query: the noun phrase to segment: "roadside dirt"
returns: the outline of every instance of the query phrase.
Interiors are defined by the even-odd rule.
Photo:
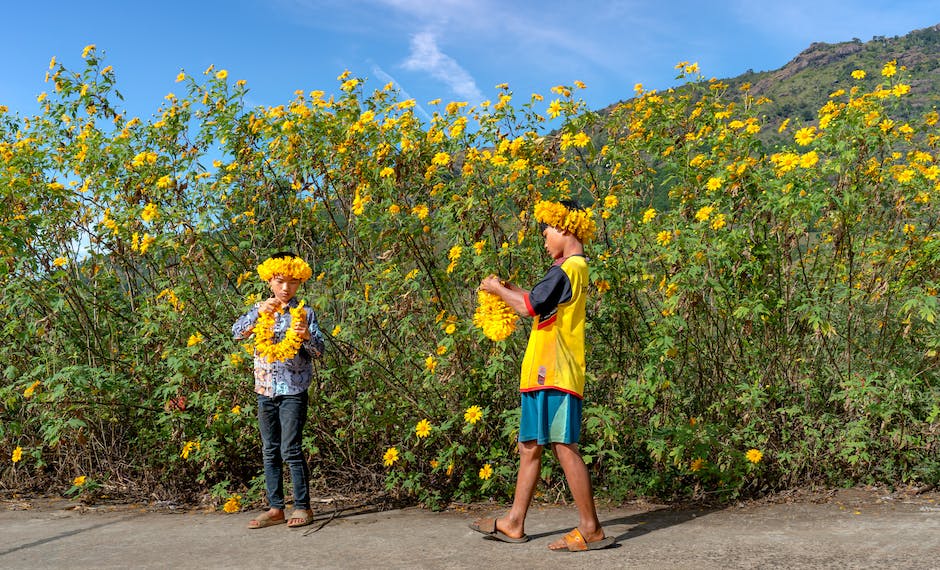
[[[383,510],[371,503],[343,498],[319,499],[314,525],[292,530],[283,525],[251,531],[245,525],[258,511],[231,514],[139,504],[82,504],[61,499],[13,496],[0,499],[0,568],[240,568],[277,566],[281,568],[464,568],[497,567],[586,568],[590,567],[639,568],[940,568],[940,493],[858,488],[842,490],[801,490],[721,508],[664,505],[641,500],[599,509],[607,533],[618,538],[614,548],[586,553],[563,554],[548,551],[546,545],[577,523],[573,506],[533,506],[527,522],[528,543],[516,545],[491,541],[467,528],[471,520],[503,511],[496,505],[456,505],[439,513],[416,508]]]

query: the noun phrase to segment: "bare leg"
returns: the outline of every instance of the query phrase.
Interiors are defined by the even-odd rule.
[[[576,444],[569,444],[553,443],[552,448],[562,467],[577,508],[579,516],[578,528],[587,543],[603,539],[605,535],[597,515],[589,474],[586,466],[581,457]],[[563,538],[549,545],[549,549],[558,549],[567,547]]]
[[[518,447],[520,454],[520,463],[514,495],[514,500],[510,510],[505,516],[498,519],[496,525],[498,530],[513,538],[519,538],[525,534],[524,529],[525,520],[538,480],[541,464],[541,459],[543,448],[534,441],[519,442]]]

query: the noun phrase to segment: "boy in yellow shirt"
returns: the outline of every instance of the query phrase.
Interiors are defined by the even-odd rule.
[[[532,317],[534,321],[523,362],[520,386],[522,411],[518,445],[520,462],[513,504],[508,514],[498,519],[481,519],[471,524],[471,528],[493,539],[514,543],[525,542],[529,539],[524,530],[525,519],[538,480],[544,446],[549,445],[561,464],[579,512],[579,525],[548,547],[553,550],[571,552],[606,548],[615,541],[605,535],[597,516],[589,474],[578,449],[585,378],[584,335],[586,295],[588,268],[582,244],[593,238],[596,228],[590,212],[571,202],[558,203],[542,201],[535,205],[535,217],[541,224],[546,250],[555,261],[544,277],[529,291],[490,276],[482,281],[480,289],[495,294],[518,313]]]

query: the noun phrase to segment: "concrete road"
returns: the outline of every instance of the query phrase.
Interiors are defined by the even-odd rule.
[[[56,569],[151,568],[485,568],[693,568],[897,568],[940,569],[940,500],[938,494],[901,497],[870,491],[847,491],[789,502],[763,502],[717,509],[685,509],[640,502],[599,510],[607,532],[616,536],[619,544],[607,550],[572,554],[547,551],[547,545],[577,522],[574,508],[561,506],[532,507],[526,528],[533,540],[520,546],[491,541],[467,527],[476,517],[500,513],[495,507],[454,508],[440,513],[413,508],[381,512],[351,512],[328,518],[331,506],[319,507],[326,515],[312,526],[294,530],[282,525],[251,531],[245,526],[254,513],[156,512],[151,508],[128,506],[87,507],[66,502],[11,499],[0,502],[0,568]]]

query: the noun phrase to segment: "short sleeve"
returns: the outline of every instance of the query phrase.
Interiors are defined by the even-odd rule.
[[[559,305],[569,301],[572,296],[572,289],[570,279],[560,265],[554,265],[546,274],[530,291],[526,301],[531,316],[539,316],[542,320],[556,312]]]

